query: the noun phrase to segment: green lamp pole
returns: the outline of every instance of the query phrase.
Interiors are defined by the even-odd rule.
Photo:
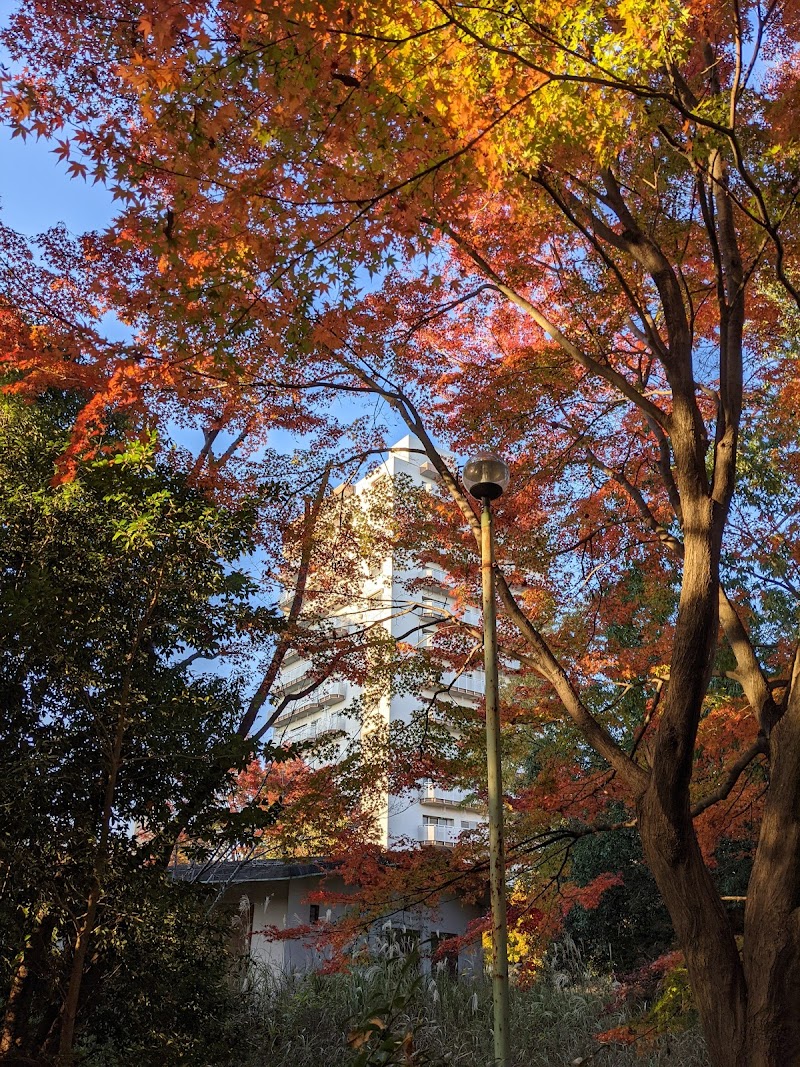
[[[490,891],[492,926],[493,1027],[495,1067],[511,1067],[509,1021],[509,983],[505,878],[504,818],[499,713],[493,527],[490,503],[502,495],[509,483],[509,469],[503,460],[493,453],[483,452],[475,455],[467,463],[463,472],[463,482],[469,493],[481,503],[481,565],[484,640],[488,807],[490,855]]]

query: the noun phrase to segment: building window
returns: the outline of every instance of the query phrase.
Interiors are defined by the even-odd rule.
[[[423,815],[423,825],[441,826],[448,827],[454,827],[454,818],[451,818],[439,816]]]
[[[309,910],[309,921],[311,925],[318,923],[320,918],[320,908],[319,904],[311,904]]]

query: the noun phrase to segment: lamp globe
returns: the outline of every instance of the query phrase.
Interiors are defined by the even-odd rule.
[[[463,482],[468,492],[476,499],[491,501],[498,499],[508,487],[510,476],[509,468],[503,459],[495,453],[487,451],[482,451],[472,456],[467,462],[463,471]]]

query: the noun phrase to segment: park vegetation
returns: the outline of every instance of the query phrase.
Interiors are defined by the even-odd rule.
[[[480,638],[456,616],[445,619],[424,652],[380,646],[373,629],[324,627],[352,582],[364,536],[331,487],[354,478],[387,444],[378,409],[409,427],[439,475],[438,493],[394,500],[391,536],[418,560],[441,566],[463,604],[475,599],[477,515],[439,441],[461,454],[488,443],[508,456],[515,488],[498,506],[498,581],[505,666],[509,833],[520,935],[542,944],[616,894],[663,902],[658,937],[624,943],[625,958],[680,948],[713,1067],[800,1065],[800,774],[798,313],[798,17],[796,3],[564,0],[511,4],[336,0],[133,0],[122,4],[21,2],[4,25],[0,102],[15,136],[48,138],[72,178],[102,182],[120,204],[109,230],[75,236],[59,227],[30,244],[5,226],[0,232],[2,358],[12,421],[61,400],[27,497],[8,498],[6,592],[14,611],[5,688],[31,798],[14,814],[28,859],[17,876],[34,881],[4,920],[17,925],[17,946],[5,961],[12,1031],[16,985],[44,942],[63,956],[57,1029],[62,1063],[69,1063],[90,965],[100,951],[113,877],[128,879],[129,824],[148,826],[150,856],[163,862],[182,834],[208,838],[237,773],[270,772],[277,757],[260,749],[281,706],[274,683],[290,648],[311,656],[314,685],[328,677],[372,678],[375,664],[412,686],[416,670],[468,665]],[[359,923],[402,894],[430,895],[447,877],[480,878],[481,844],[381,863],[364,835],[357,849],[344,833],[343,859],[365,873]],[[399,789],[436,774],[479,787],[479,725],[444,704],[463,742],[453,751],[446,731],[392,740],[386,757]],[[144,705],[163,746],[203,750],[192,767],[128,761]],[[232,653],[245,681],[187,671],[179,656],[217,655],[221,628],[242,640]],[[291,803],[278,812],[245,803],[265,843],[292,823]],[[59,825],[49,828],[33,798],[52,787]],[[263,563],[255,589],[238,567],[254,551]],[[23,432],[10,431],[7,463],[22,464]],[[279,581],[287,584],[286,613],[273,611]],[[183,571],[184,542],[193,544],[191,584]],[[75,521],[89,540],[76,549]]]

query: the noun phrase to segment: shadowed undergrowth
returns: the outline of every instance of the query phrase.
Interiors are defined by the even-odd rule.
[[[347,974],[265,980],[262,995],[254,1005],[252,1053],[245,1067],[369,1067],[380,1064],[417,1064],[429,1067],[481,1067],[492,1062],[492,987],[486,978],[454,980],[441,969],[420,977],[414,968],[396,961],[381,961]],[[585,978],[566,984],[567,975],[549,973],[529,989],[511,989],[512,1060],[514,1067],[560,1067],[566,1065],[601,1067],[654,1067],[669,1064],[673,1067],[705,1067],[707,1062],[697,1026],[665,1033],[641,1021],[649,1005],[615,1007],[616,992],[608,978]],[[613,1030],[621,1040],[598,1041],[596,1034],[607,1035]]]

